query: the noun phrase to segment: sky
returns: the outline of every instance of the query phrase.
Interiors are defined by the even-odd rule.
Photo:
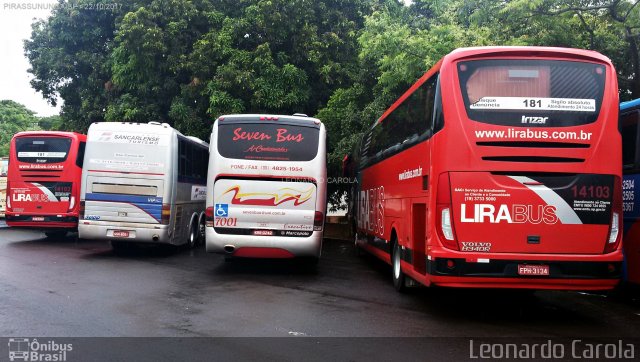
[[[0,0],[0,100],[12,100],[22,104],[40,116],[48,116],[60,113],[60,105],[53,107],[44,100],[41,93],[36,92],[29,83],[33,76],[27,72],[30,65],[24,54],[23,45],[23,40],[28,39],[31,33],[31,24],[34,18],[46,18],[51,14],[52,5],[57,2],[53,0]]]

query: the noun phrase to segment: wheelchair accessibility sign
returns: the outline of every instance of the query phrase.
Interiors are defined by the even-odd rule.
[[[214,212],[214,216],[217,217],[228,217],[228,204],[215,204]]]

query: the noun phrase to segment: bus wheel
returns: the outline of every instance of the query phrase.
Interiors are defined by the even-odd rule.
[[[198,223],[198,243],[199,245],[203,245],[205,242],[205,224],[204,219],[200,219],[202,220]]]
[[[393,284],[395,288],[398,292],[404,292],[406,288],[405,285],[405,276],[401,269],[401,249],[399,243],[396,241],[394,241],[392,247],[392,253],[391,257],[392,265],[392,270]]]
[[[189,233],[188,244],[189,248],[195,248],[198,243],[199,229],[198,223],[197,222],[191,224]]]
[[[364,254],[362,249],[358,244],[359,236],[357,232],[355,232],[354,235],[354,254],[359,257],[360,256],[361,256]]]
[[[60,239],[64,238],[67,234],[67,231],[65,230],[56,230],[54,231],[46,231],[45,234],[48,239]]]

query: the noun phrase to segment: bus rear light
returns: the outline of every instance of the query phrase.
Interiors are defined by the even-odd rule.
[[[164,204],[162,205],[161,218],[161,223],[166,225],[170,223],[171,209],[171,205],[169,204]]]
[[[619,217],[618,213],[614,212],[613,213],[611,225],[611,228],[608,241],[609,244],[617,242],[616,241],[618,236],[619,230],[619,226],[618,228],[619,222]]]
[[[621,243],[622,235],[620,231],[621,227],[622,203],[622,183],[620,177],[615,177],[614,186],[611,221],[608,238],[604,250],[604,254],[612,253],[618,249]]]
[[[619,242],[619,228],[620,218],[618,212],[613,212],[612,215],[610,230],[609,236],[605,247],[604,254],[613,252],[617,249]]]
[[[455,250],[459,250],[458,244],[455,239],[455,235],[452,218],[451,204],[450,185],[449,177],[448,173],[441,173],[438,180],[436,199],[437,207],[437,220],[438,224],[437,231],[440,240],[445,248]]]
[[[71,196],[70,199],[69,207],[68,208],[68,212],[70,212],[74,209],[75,205],[75,203],[76,201],[74,196]]]
[[[449,208],[445,208],[441,210],[441,222],[443,235],[445,239],[450,240],[454,240],[452,227],[451,224],[451,219],[450,210]]]
[[[446,261],[446,265],[448,269],[454,269],[456,265],[455,261],[451,259],[449,259]]]
[[[207,207],[205,210],[205,223],[207,227],[213,227],[214,225],[214,220],[213,207]]]
[[[10,192],[7,192],[6,199],[6,209],[9,210],[11,209],[11,199],[9,193]]]
[[[322,231],[324,222],[324,214],[321,212],[317,211],[315,212],[314,221],[314,231]]]

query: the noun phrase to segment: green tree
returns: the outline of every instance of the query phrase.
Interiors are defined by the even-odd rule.
[[[15,133],[23,131],[35,130],[39,130],[38,119],[31,110],[28,109],[23,105],[11,100],[2,100],[0,103],[0,157],[8,156],[10,143],[11,139]]]
[[[489,38],[490,29],[472,24],[462,26],[459,22],[458,7],[461,3],[453,1],[443,7],[442,2],[418,1],[407,7],[394,1],[388,1],[366,18],[365,25],[358,38],[359,48],[359,64],[360,72],[356,73],[350,87],[340,89],[333,93],[326,106],[318,112],[318,117],[325,122],[331,139],[328,149],[328,166],[330,175],[340,175],[343,157],[356,148],[365,130],[414,82],[443,56],[458,47],[493,44]],[[331,184],[329,191],[332,205],[336,205],[350,185]]]
[[[51,131],[63,130],[63,122],[62,118],[58,115],[52,115],[54,116],[41,117],[38,119],[38,123],[39,127],[43,130],[53,130]]]
[[[46,20],[41,20],[33,23],[31,38],[25,41],[25,54],[31,65],[29,72],[35,77],[31,82],[32,87],[41,93],[50,104],[56,105],[61,98],[64,102],[61,111],[65,129],[83,132],[92,122],[103,121],[107,105],[112,101],[109,91],[112,87],[111,76],[111,65],[109,59],[113,46],[113,40],[116,29],[116,22],[130,9],[136,7],[136,2],[121,2],[115,9],[101,11],[79,7],[59,7],[53,10],[52,15]],[[73,2],[79,5],[89,4],[93,6],[105,5],[107,9],[115,3],[108,0],[80,0]]]

